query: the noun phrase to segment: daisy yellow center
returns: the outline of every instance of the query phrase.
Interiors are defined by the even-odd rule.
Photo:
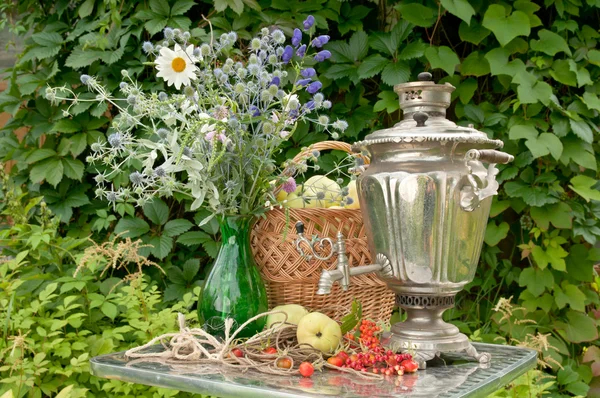
[[[180,57],[177,57],[172,60],[172,65],[171,63],[172,68],[174,71],[179,73],[184,71],[186,67],[186,63],[184,59]]]

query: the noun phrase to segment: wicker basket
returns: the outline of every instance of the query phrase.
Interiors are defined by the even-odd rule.
[[[251,245],[257,265],[266,284],[270,308],[284,304],[299,304],[311,309],[320,311],[337,318],[344,312],[339,309],[348,310],[355,298],[362,304],[363,314],[366,318],[388,321],[394,308],[395,295],[386,285],[372,274],[361,275],[352,277],[349,290],[344,292],[337,282],[333,287],[330,295],[316,295],[318,281],[323,268],[335,269],[336,255],[326,262],[314,259],[309,262],[297,252],[294,242],[297,236],[294,226],[296,222],[301,220],[305,226],[305,234],[308,238],[314,234],[335,240],[337,232],[341,231],[346,239],[347,252],[350,265],[355,266],[370,264],[371,260],[360,210],[312,208],[314,209],[289,209],[289,211],[278,209],[270,211],[254,225],[251,240]],[[304,156],[314,150],[339,149],[350,153],[350,144],[333,141],[326,141],[314,145],[299,154],[294,160],[298,161]]]

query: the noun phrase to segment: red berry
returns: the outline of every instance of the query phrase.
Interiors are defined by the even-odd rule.
[[[241,349],[237,348],[235,348],[231,350],[231,353],[237,357],[244,357],[244,353]]]
[[[273,347],[269,347],[265,349],[264,348],[263,353],[268,354],[277,354],[277,349]]]
[[[418,367],[418,363],[411,359],[406,359],[399,364],[403,367],[404,367],[404,370],[409,373],[412,373],[418,370],[419,366]]]
[[[276,365],[278,368],[289,369],[292,367],[292,363],[291,359],[287,358],[284,357],[277,360]]]
[[[341,367],[344,363],[344,360],[341,358],[337,356],[335,356],[327,359],[327,362],[332,365],[337,367]]]
[[[314,368],[312,364],[308,362],[302,362],[299,367],[299,371],[302,376],[305,377],[311,377],[314,372]]]

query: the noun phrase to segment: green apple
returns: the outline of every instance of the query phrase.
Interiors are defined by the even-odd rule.
[[[336,182],[323,175],[316,175],[307,180],[304,185],[304,195],[316,203],[316,207],[325,208],[336,205],[340,205],[338,201],[340,197],[341,188]]]
[[[342,334],[341,329],[338,323],[324,314],[317,312],[313,312],[301,318],[297,328],[297,339],[299,344],[308,344],[314,348],[324,353],[331,353],[335,351],[339,345],[342,339]]]
[[[352,199],[352,203],[344,206],[347,209],[360,209],[360,205],[359,202],[357,189],[356,180],[352,180],[347,187],[348,187],[348,195],[347,197]]]
[[[303,306],[295,304],[288,304],[275,307],[270,311],[281,311],[287,314],[287,320],[285,314],[279,313],[268,315],[267,319],[266,328],[270,328],[276,324],[280,324],[284,321],[291,324],[297,325],[301,318],[308,314],[308,312]]]

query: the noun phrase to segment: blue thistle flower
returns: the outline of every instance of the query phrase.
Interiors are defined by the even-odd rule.
[[[290,193],[294,192],[296,190],[297,186],[295,179],[293,177],[289,177],[287,181],[282,184],[282,190],[289,194]]]
[[[148,41],[147,41],[143,43],[142,48],[145,53],[148,54],[152,53],[154,51],[154,47],[152,43]]]
[[[261,115],[261,113],[259,109],[254,105],[250,105],[249,110],[251,112],[252,116],[257,117]]]
[[[314,68],[305,68],[307,69],[303,69],[300,73],[303,77],[307,78],[312,77],[316,75],[316,72]]]
[[[315,109],[315,101],[311,101],[313,100],[309,101],[304,105],[304,108],[309,111]]]
[[[123,90],[127,88],[128,87],[128,83],[124,82],[120,82],[119,86],[121,90]]]
[[[134,95],[132,94],[127,97],[127,102],[131,105],[135,105],[137,101],[137,97]]]
[[[321,62],[331,57],[331,53],[327,50],[323,50],[314,55],[314,61]]]
[[[314,94],[322,88],[322,83],[319,81],[315,81],[308,85],[307,90],[310,94]]]
[[[310,29],[314,24],[315,22],[315,18],[311,15],[309,15],[303,23],[304,30],[306,31]]]
[[[321,47],[329,42],[330,38],[330,36],[326,35],[321,35],[314,39],[313,39],[312,43],[313,47],[317,48],[321,48]]]
[[[160,92],[158,95],[159,100],[162,101],[166,101],[168,99],[168,95],[164,92]]]
[[[154,174],[159,177],[165,177],[166,175],[166,174],[165,170],[161,167],[158,167],[154,170]]]
[[[297,56],[301,58],[305,56],[307,46],[304,43],[303,45],[299,47],[296,53]]]
[[[121,148],[123,143],[122,141],[123,137],[120,133],[114,133],[110,135],[109,135],[107,139],[108,142],[112,147],[117,148]]]
[[[143,184],[143,175],[137,171],[136,171],[132,173],[131,173],[129,177],[130,180],[133,185],[139,185]]]
[[[165,28],[163,32],[164,34],[165,39],[170,40],[174,38],[175,34],[173,29],[168,27],[166,28]]]
[[[302,79],[297,82],[297,85],[300,86],[305,86],[311,83],[312,81],[313,80],[309,78],[307,79]]]
[[[280,83],[281,82],[279,77],[276,76],[271,80],[270,85],[275,85],[275,86],[279,87]]]
[[[302,39],[302,33],[300,29],[296,28],[295,28],[293,32],[292,39],[291,41],[293,46],[296,47],[301,43]]]
[[[282,61],[287,64],[292,58],[294,52],[292,47],[288,45],[289,46],[286,46],[283,53],[281,57]]]
[[[80,76],[80,80],[82,84],[86,85],[90,82],[88,81],[92,78],[89,75],[83,74]]]

